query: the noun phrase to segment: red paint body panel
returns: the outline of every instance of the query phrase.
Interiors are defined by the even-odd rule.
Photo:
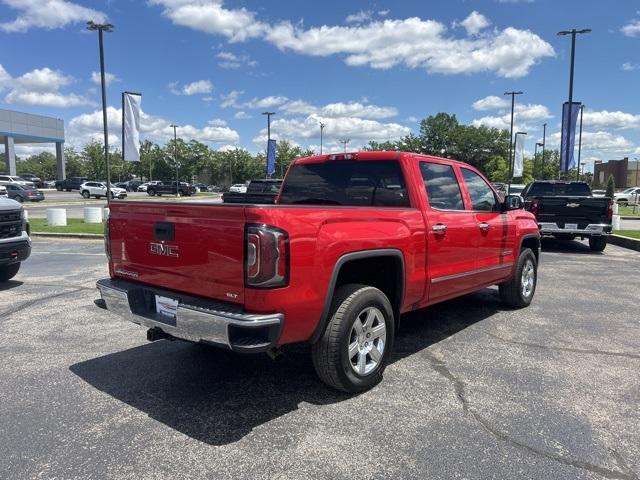
[[[453,164],[460,181],[465,204],[469,205],[469,195],[460,175],[458,162],[415,154],[388,152],[361,152],[351,155],[351,159],[381,160],[398,159],[404,174],[411,206],[403,208],[361,207],[314,205],[226,205],[197,202],[112,202],[110,224],[111,276],[208,298],[241,304],[245,311],[253,313],[284,313],[285,322],[278,344],[306,341],[312,336],[324,310],[333,271],[340,257],[348,253],[376,249],[394,249],[402,253],[405,269],[405,292],[400,308],[402,312],[448,299],[506,279],[511,275],[522,237],[539,232],[534,216],[522,210],[507,212],[439,211],[430,207],[419,167],[421,160]],[[289,234],[290,273],[288,286],[269,289],[247,288],[244,283],[245,224],[265,224],[285,231]],[[179,247],[179,257],[155,255],[150,252],[150,243],[154,242],[154,224],[163,222],[175,224],[175,240],[163,242]],[[340,156],[325,155],[296,160],[297,163],[340,161]],[[442,222],[448,226],[445,236],[434,234],[432,226]],[[482,221],[492,224],[488,232],[483,232],[478,226]]]

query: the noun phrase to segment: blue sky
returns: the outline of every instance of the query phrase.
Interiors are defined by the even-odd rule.
[[[244,147],[254,152],[264,148],[266,132],[262,111],[273,110],[272,135],[314,149],[319,145],[319,121],[325,122],[325,147],[338,148],[338,139],[349,138],[353,150],[371,140],[392,140],[419,128],[419,119],[441,111],[455,113],[462,122],[501,127],[508,125],[505,90],[525,91],[518,99],[517,128],[529,132],[527,149],[532,151],[535,140],[541,140],[543,122],[548,124],[547,145],[558,144],[561,103],[567,99],[570,38],[555,36],[558,30],[589,27],[594,31],[577,39],[575,99],[585,103],[583,160],[640,156],[640,2],[627,0],[611,2],[581,0],[555,0],[347,1],[305,2],[286,0],[276,2],[204,0],[0,0],[0,107],[64,118],[68,144],[79,146],[102,133],[99,105],[97,35],[84,29],[86,19],[109,20],[116,30],[105,37],[107,70],[113,77],[108,86],[109,124],[114,145],[119,145],[120,93],[124,90],[143,92],[142,137],[163,143],[171,134],[169,123],[181,124],[180,137],[208,142],[213,148]],[[41,147],[20,147],[19,154],[37,152]]]

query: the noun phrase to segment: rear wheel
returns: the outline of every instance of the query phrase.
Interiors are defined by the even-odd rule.
[[[592,251],[601,252],[605,250],[607,243],[607,237],[605,236],[597,236],[595,237],[590,237],[589,240],[589,244],[590,248]]]
[[[56,187],[55,187],[57,191],[62,191],[63,189],[61,185],[56,185]]]
[[[155,196],[156,193],[154,189],[148,189],[147,192],[149,196]]]
[[[20,268],[20,263],[15,263],[8,265],[4,266],[0,266],[0,282],[5,282],[13,278],[18,272]]]
[[[19,196],[21,195],[16,195],[14,198],[14,200],[20,203],[23,203],[24,201],[23,197]]]
[[[83,192],[82,190],[82,197],[86,199],[89,199],[90,197],[91,196],[89,191],[88,190],[84,190]]]
[[[531,249],[524,248],[520,255],[512,278],[508,281],[499,285],[499,290],[502,301],[508,305],[519,308],[527,307],[531,302],[535,292],[537,281],[537,263],[535,255]]]
[[[339,288],[334,295],[331,317],[321,338],[312,346],[312,358],[315,370],[324,383],[336,389],[350,393],[354,393],[368,390],[380,382],[393,346],[395,327],[394,314],[387,296],[377,288],[358,284],[350,284]]]

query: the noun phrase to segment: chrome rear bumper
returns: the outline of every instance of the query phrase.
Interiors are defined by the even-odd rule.
[[[103,300],[101,307],[119,315],[127,320],[154,330],[160,331],[166,336],[194,342],[210,343],[237,351],[248,352],[264,351],[277,345],[285,315],[278,313],[264,315],[244,313],[234,305],[217,302],[212,302],[199,298],[146,286],[119,279],[104,279],[98,281],[96,285]],[[149,298],[156,294],[179,300],[175,319],[156,312]]]
[[[583,229],[569,229],[563,228],[554,223],[543,222],[539,224],[540,233],[543,235],[566,234],[590,236],[598,236],[610,234],[612,229],[612,224],[589,224]]]

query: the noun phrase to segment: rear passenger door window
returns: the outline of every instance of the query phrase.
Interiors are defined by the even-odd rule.
[[[464,206],[461,192],[459,184],[452,166],[450,165],[426,162],[421,162],[420,167],[429,203],[432,208],[443,210],[464,210]]]

